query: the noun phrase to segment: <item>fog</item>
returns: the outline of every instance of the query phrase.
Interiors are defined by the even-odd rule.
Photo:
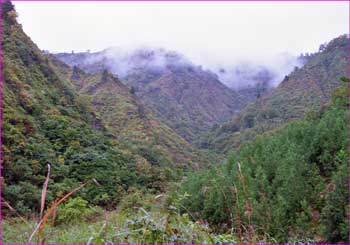
[[[148,47],[158,50],[152,61],[139,59],[138,62],[144,62],[151,67],[162,67],[168,62],[177,63],[191,63],[216,72],[224,83],[235,89],[244,76],[246,85],[252,82],[245,74],[269,70],[274,86],[296,66],[300,65],[296,57],[302,53],[318,51],[319,45],[349,31],[349,2],[341,2],[138,2],[32,2],[16,1],[15,5],[19,15],[18,21],[22,24],[25,31],[40,48],[52,52],[84,52],[88,50],[95,52],[111,47],[120,47],[110,49],[103,54],[109,59],[116,56],[118,61],[111,64],[116,73],[124,75],[137,64],[136,56],[130,55],[137,49]],[[171,58],[165,55],[164,50],[174,50],[182,55]],[[226,73],[217,72],[223,69]],[[242,71],[237,73],[237,67]]]
[[[134,70],[139,68],[156,71],[164,69],[168,66],[194,66],[194,64],[182,54],[175,51],[170,51],[163,48],[149,47],[144,46],[133,50],[132,49],[126,50],[119,47],[115,47],[107,49],[100,53],[100,56],[107,59],[107,63],[111,71],[123,77]],[[89,62],[93,61],[93,59],[90,59]]]
[[[133,49],[129,49],[118,47],[112,47],[99,52],[67,53],[65,54],[64,61],[72,66],[77,65],[84,67],[91,67],[97,63],[101,63],[113,73],[119,77],[124,78],[135,70],[141,69],[153,72],[163,72],[170,67],[191,67],[194,72],[197,69],[215,73],[220,81],[232,89],[239,89],[249,86],[253,86],[260,82],[265,82],[271,87],[276,87],[283,78],[297,67],[301,67],[303,63],[298,57],[286,53],[270,57],[266,57],[263,61],[255,60],[240,60],[233,63],[224,63],[213,65],[206,65],[195,63],[183,54],[175,51],[157,47],[145,47]]]
[[[244,87],[253,86],[260,82],[266,82],[269,87],[275,87],[283,80],[285,76],[289,74],[297,67],[299,68],[303,66],[304,62],[296,56],[286,53],[278,55],[274,56],[266,57],[264,61],[258,60],[244,60],[238,61],[234,63],[228,64],[217,65],[210,68],[212,70],[219,76],[220,81],[229,87],[235,89],[239,89]]]

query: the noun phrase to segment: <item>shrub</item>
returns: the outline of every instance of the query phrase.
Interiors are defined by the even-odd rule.
[[[121,210],[125,211],[127,210],[131,212],[133,212],[138,208],[144,206],[144,201],[142,198],[143,194],[141,191],[137,190],[136,190],[124,197],[120,203],[120,206]]]
[[[88,205],[88,201],[85,200],[80,197],[76,197],[71,199],[65,204],[57,208],[57,223],[60,224],[64,223],[66,224],[70,223],[74,223],[88,220],[102,214],[103,210],[101,208],[97,207],[89,207]]]

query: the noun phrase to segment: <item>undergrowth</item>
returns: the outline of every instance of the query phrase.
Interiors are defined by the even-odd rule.
[[[171,202],[164,202],[167,198],[163,195],[154,196],[148,195],[142,197],[137,205],[134,205],[135,193],[132,193],[123,203],[123,210],[119,210],[99,212],[93,207],[88,207],[86,202],[80,198],[72,198],[58,210],[55,222],[51,219],[49,223],[45,228],[42,235],[43,240],[41,242],[48,244],[56,243],[61,244],[100,244],[133,243],[141,244],[164,243],[237,243],[238,241],[235,236],[228,234],[215,235],[206,223],[201,221],[192,221],[189,214],[180,214],[179,201]],[[10,244],[23,244],[28,242],[28,239],[38,222],[36,219],[24,221],[18,218],[12,218],[3,220],[3,243]],[[34,237],[33,242],[37,242]]]

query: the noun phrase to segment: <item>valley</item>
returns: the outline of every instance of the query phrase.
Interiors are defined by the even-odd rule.
[[[144,49],[136,50],[126,57],[120,56],[121,54],[113,49],[107,49],[99,53],[58,54],[54,56],[70,65],[76,66],[90,73],[101,72],[104,68],[118,76],[146,105],[153,110],[158,119],[165,123],[189,142],[192,142],[196,136],[208,130],[216,123],[224,122],[243,107],[247,103],[247,99],[223,85],[218,79],[217,75],[211,72],[193,64],[181,55],[174,52],[168,51],[161,49]],[[120,67],[125,67],[127,72],[123,71],[121,76],[119,72]],[[97,68],[101,70],[96,71]]]
[[[228,64],[211,68],[194,62],[181,53],[161,48],[135,48],[128,52],[114,47],[94,52],[54,52],[42,51],[23,30],[13,3],[6,1],[2,3],[2,185],[2,244],[24,244],[28,243],[57,244],[173,244],[312,243],[347,243],[349,239],[348,209],[349,135],[349,34],[341,35],[322,45],[318,51],[304,56],[283,56],[277,65],[248,63]]]

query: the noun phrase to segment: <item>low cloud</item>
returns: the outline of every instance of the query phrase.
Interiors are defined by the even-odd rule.
[[[168,51],[162,48],[155,48],[145,47],[134,49],[125,49],[118,47],[113,47],[104,50],[100,52],[92,53],[86,56],[86,58],[81,61],[84,66],[90,65],[98,63],[102,63],[106,67],[113,73],[121,77],[124,77],[134,70],[141,69],[154,70],[154,71],[163,69],[169,66],[193,66],[194,64],[184,56],[174,51]]]
[[[289,74],[297,67],[301,67],[303,64],[302,60],[295,56],[285,53],[278,55],[269,57],[265,57],[265,59],[256,59],[237,61],[233,64],[227,64],[215,65],[211,68],[214,72],[218,74],[220,81],[224,83],[227,86],[233,89],[237,89],[252,86],[254,86],[258,83],[265,82],[271,87],[275,87],[282,81],[285,76]]]
[[[230,88],[237,89],[254,86],[258,83],[264,83],[271,87],[276,87],[283,79],[287,75],[297,67],[303,66],[301,59],[288,53],[262,58],[249,58],[243,59],[238,57],[232,58],[233,62],[227,61],[212,63],[205,56],[194,63],[184,55],[178,52],[156,47],[141,47],[136,49],[116,47],[112,47],[99,52],[89,53],[90,52],[77,53],[73,55],[66,55],[64,61],[71,65],[77,65],[81,67],[89,67],[91,71],[96,67],[106,67],[108,70],[122,78],[136,70],[141,69],[161,73],[170,66],[175,67],[180,67],[187,66],[213,72],[221,82]]]

